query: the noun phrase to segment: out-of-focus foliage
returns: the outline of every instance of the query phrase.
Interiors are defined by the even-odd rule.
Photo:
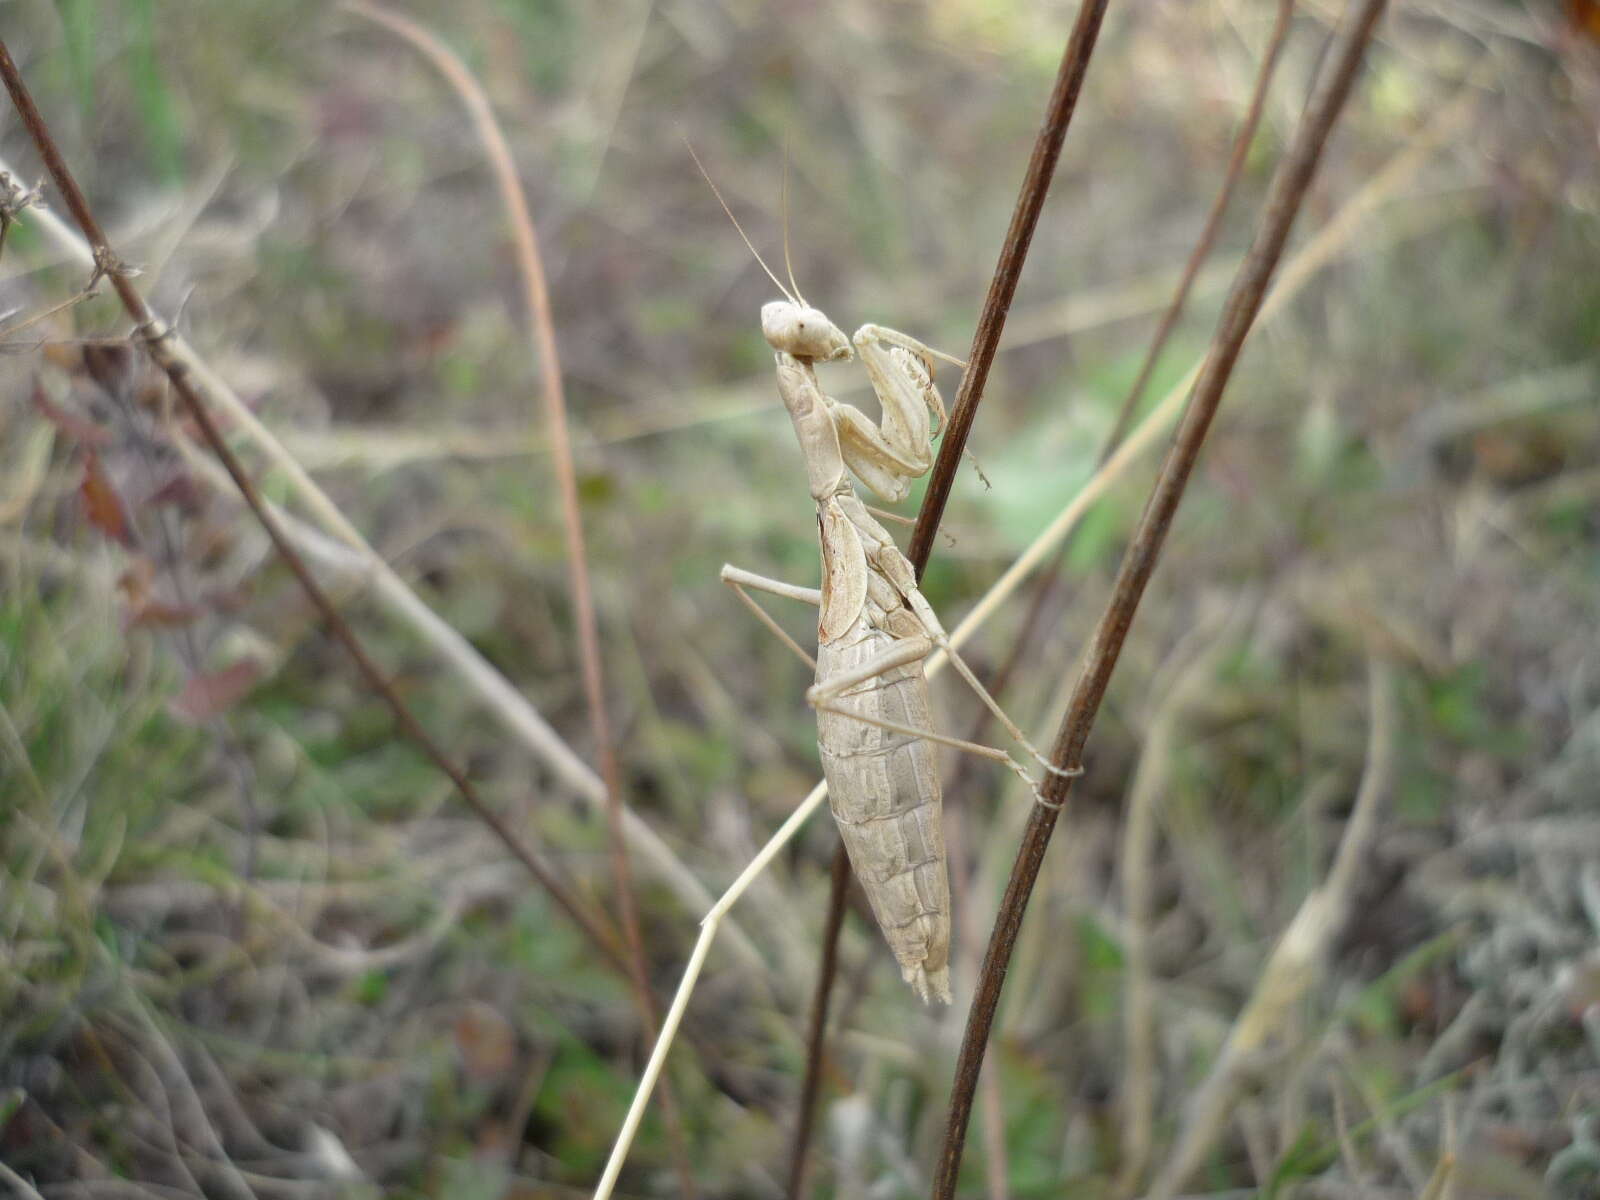
[[[1004,1176],[1012,1196],[1109,1195],[1121,1162],[1126,917],[1118,889],[1120,814],[1195,629],[1228,632],[1166,742],[1153,884],[1159,1161],[1279,933],[1326,872],[1363,774],[1371,656],[1393,666],[1395,763],[1352,919],[1282,1054],[1264,1062],[1196,1186],[1286,1195],[1417,1194],[1452,1145],[1457,1197],[1592,1194],[1600,988],[1597,982],[1600,556],[1596,549],[1600,285],[1597,45],[1540,7],[1395,3],[1298,227],[1298,247],[1460,102],[1473,108],[1350,233],[1327,268],[1250,342],[1122,662],[1027,921],[991,1058],[995,1087],[966,1151],[967,1195]],[[626,988],[391,726],[234,498],[186,463],[159,378],[83,348],[127,328],[105,295],[6,333],[83,285],[22,213],[0,267],[0,1159],[46,1194],[566,1196],[593,1184],[646,1053]],[[1060,4],[476,1],[414,6],[478,72],[510,137],[547,257],[628,801],[714,893],[727,883],[817,775],[805,671],[716,581],[724,560],[809,585],[817,576],[814,516],[755,315],[773,290],[695,171],[679,135],[690,138],[753,240],[781,272],[784,217],[801,288],[845,327],[876,320],[964,352],[1073,10]],[[557,510],[504,218],[462,108],[412,50],[331,4],[66,0],[12,4],[3,34],[119,249],[149,290],[420,593],[590,759]],[[1112,7],[996,368],[925,590],[951,625],[1085,481],[1220,179],[1274,12],[1260,0]],[[818,1195],[925,1193],[967,993],[1030,797],[988,767],[961,770],[955,1011],[918,1011],[868,922],[849,918],[812,1185]],[[795,1109],[833,833],[821,818],[735,914],[766,963],[717,950],[671,1063],[695,1174],[709,1196],[778,1195]],[[612,907],[603,825],[360,589],[341,587],[341,606],[425,724],[591,901]],[[1004,702],[1046,741],[1155,468],[1148,456],[1088,514]],[[1146,396],[1147,411],[1201,354],[1278,154],[1296,123],[1338,5],[1303,3],[1220,245]],[[673,987],[701,917],[644,868],[637,869],[656,991]],[[623,1181],[632,1195],[674,1192],[667,1132],[653,1111]],[[970,656],[990,673],[1022,627],[1025,596],[992,619]],[[40,171],[14,120],[0,127],[0,154],[30,183]],[[939,684],[940,719],[959,734],[975,719],[970,697]],[[827,368],[829,390],[861,401],[855,365]],[[803,643],[814,618],[776,610]]]

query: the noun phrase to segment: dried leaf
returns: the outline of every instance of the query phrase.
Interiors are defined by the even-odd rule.
[[[135,352],[130,344],[123,342],[108,343],[88,343],[83,346],[82,357],[84,367],[88,375],[111,397],[119,397],[127,394],[136,360]]]
[[[203,611],[200,607],[190,604],[178,604],[155,600],[151,600],[135,607],[131,605],[126,620],[126,628],[175,628],[189,625],[201,616]]]
[[[84,475],[80,488],[88,520],[107,537],[129,548],[135,545],[126,508],[107,475],[96,453],[87,449],[84,459]]]
[[[180,471],[175,473],[150,494],[147,502],[152,505],[170,505],[186,515],[192,515],[200,510],[204,494],[204,490],[197,479],[188,471]]]
[[[153,594],[154,562],[146,556],[140,555],[132,559],[129,565],[118,577],[117,586],[123,593],[131,608],[140,606],[149,602]]]
[[[1585,34],[1596,42],[1600,42],[1600,0],[1567,0],[1567,13],[1573,28],[1580,33]]]
[[[261,675],[261,665],[248,658],[214,673],[191,676],[182,693],[169,703],[169,711],[177,718],[197,723],[208,720],[228,710],[251,690]]]

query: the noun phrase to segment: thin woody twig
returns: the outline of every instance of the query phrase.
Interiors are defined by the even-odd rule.
[[[1050,755],[1056,766],[1070,770],[1082,767],[1082,753],[1139,604],[1227,384],[1268,287],[1328,137],[1348,95],[1385,0],[1358,0],[1352,20],[1335,51],[1326,81],[1311,102],[1288,152],[1276,171],[1256,237],[1234,283],[1185,415],[1127,551]],[[1073,776],[1051,775],[1044,783],[1044,801],[1032,808],[988,946],[958,1058],[949,1116],[932,1194],[939,1200],[953,1198],[979,1074],[1006,974],[1024,914],[1062,805],[1070,796]]]
[[[975,333],[973,344],[907,553],[919,580],[927,566],[936,532],[977,411],[1039,217],[1082,86],[1109,0],[1086,0],[1069,35]],[[849,860],[842,843],[836,848],[832,871],[835,881],[823,930],[822,961],[809,1026],[811,1036],[820,1040],[825,1032],[849,873]],[[824,1056],[821,1044],[808,1042],[807,1063],[791,1155],[790,1198],[798,1200],[819,1088],[819,1075]],[[846,885],[837,882],[842,871]]]
[[[1144,416],[1121,447],[1048,524],[949,634],[952,647],[960,650],[983,627],[990,614],[1005,601],[1094,504],[1158,441],[1178,415],[1183,401],[1205,361],[1197,362],[1154,410]],[[708,913],[673,1002],[664,1019],[662,1033],[616,1141],[608,1165],[595,1194],[596,1200],[609,1196],[637,1128],[638,1117],[650,1093],[721,923],[750,886],[823,804],[828,791],[824,782],[818,784],[773,834]],[[1428,157],[1414,144],[1376,175],[1292,258],[1260,314],[1263,319],[1284,309],[1317,272],[1328,265],[1353,236],[1362,215],[1370,212]],[[1467,109],[1453,106],[1431,124],[1422,137],[1428,147],[1437,147],[1439,131],[1453,127]],[[927,676],[933,681],[949,662],[942,649],[927,660]]]
[[[1096,467],[1103,466],[1121,445],[1162,352],[1181,315],[1198,274],[1213,249],[1222,218],[1235,191],[1257,129],[1293,13],[1294,0],[1279,0],[1278,14],[1253,89],[1245,117],[1236,134],[1224,178],[1171,299],[1148,346],[1136,380],[1125,395],[1096,459]],[[989,684],[992,694],[1002,693],[1031,646],[1059,584],[1062,566],[1071,550],[1073,540],[1064,538],[1052,564],[1036,578],[1023,620],[1009,652]],[[974,766],[972,758],[961,758],[949,789],[956,794]],[[974,719],[966,740],[980,742],[991,717],[982,711]]]
[[[465,638],[431,609],[370,544],[315,481],[303,465],[176,328],[167,327],[162,340],[163,353],[187,376],[193,391],[233,429],[249,438],[322,528],[347,545],[350,551],[335,564],[344,574],[362,577],[391,616],[412,630],[500,722],[504,729],[589,805],[603,809],[606,793],[601,777],[563,741],[515,686]],[[648,823],[628,809],[623,816],[631,845],[691,911],[701,912],[713,902],[707,889]],[[69,261],[93,269],[97,251],[48,206],[33,202],[27,209],[27,221]],[[760,972],[766,962],[746,932],[730,921],[730,942],[746,964]],[[280,525],[303,553],[316,551],[292,524]],[[0,173],[15,175],[13,166],[0,158]],[[180,449],[187,443],[181,429],[173,433]]]
[[[1101,463],[1116,448],[1127,430],[1162,353],[1183,311],[1200,268],[1209,256],[1221,227],[1221,222],[1242,172],[1262,115],[1272,79],[1286,40],[1296,0],[1278,0],[1276,19],[1257,75],[1247,113],[1236,134],[1222,185],[1217,194],[1172,299],[1153,336],[1135,380],[1123,400],[1100,455]]]
[[[958,650],[982,629],[989,617],[1059,544],[1097,500],[1101,499],[1167,431],[1205,363],[1203,358],[1141,419],[1122,445],[1045,527],[950,632],[951,646]],[[1398,155],[1371,177],[1289,261],[1258,316],[1263,321],[1284,310],[1308,283],[1346,248],[1367,216],[1382,206],[1472,110],[1474,96],[1465,88]],[[643,1075],[594,1196],[598,1200],[609,1197],[638,1127],[638,1122],[721,925],[753,881],[763,873],[827,799],[826,782],[819,783],[777,829],[707,914],[673,1001],[664,1018],[662,1034]],[[934,680],[949,661],[942,649],[927,660],[927,678]],[[1361,244],[1369,251],[1382,242],[1374,236]],[[1418,232],[1414,222],[1402,226],[1408,235]]]
[[[655,1042],[660,1017],[650,986],[623,824],[621,776],[606,699],[597,622],[578,495],[562,375],[548,289],[537,234],[512,154],[485,92],[460,58],[423,25],[363,0],[345,0],[348,8],[405,39],[429,59],[465,103],[487,157],[509,219],[537,361],[548,436],[560,503],[573,607],[577,623],[581,677],[604,788],[609,854],[626,947],[629,973],[645,1041]],[[696,1193],[688,1158],[686,1135],[670,1081],[663,1080],[661,1096],[682,1194],[692,1198]]]
[[[1097,457],[1097,466],[1103,466],[1123,441],[1162,352],[1181,314],[1200,270],[1213,249],[1226,210],[1242,175],[1289,28],[1295,0],[1279,0],[1277,17],[1255,80],[1246,114],[1236,133],[1224,177],[1169,303],[1145,353],[1139,372],[1124,398]],[[991,682],[991,691],[1002,692],[1032,645],[1061,581],[1061,569],[1072,546],[1071,538],[1063,538],[1052,564],[1036,578],[1021,626],[1006,657]],[[1128,1113],[1123,1117],[1124,1181],[1134,1163],[1141,1171],[1149,1153],[1148,1097],[1139,1088],[1148,1081],[1130,1066]],[[971,758],[961,758],[949,788],[957,795],[974,766]],[[981,741],[990,715],[980,711],[967,734],[968,741]],[[988,1134],[1003,1146],[1003,1140],[991,1129]],[[985,1121],[990,1120],[991,1104],[985,1104]],[[980,1074],[980,1082],[993,1077]]]
[[[1109,0],[1084,0],[1071,31],[992,280],[978,322],[966,370],[961,381],[907,553],[919,576],[925,568],[987,379],[1030,245],[1095,46]]]
[[[127,269],[115,255],[25,85],[5,43],[0,38],[0,76],[55,185],[91,247],[97,272],[108,279],[137,328],[138,340],[165,374],[211,449],[228,472],[245,501],[335,637],[352,656],[362,676],[390,709],[397,726],[452,783],[464,800],[570,916],[610,964],[625,969],[614,933],[593,915],[561,879],[479,795],[460,769],[451,761],[404,704],[273,519],[257,487],[224,440],[191,383],[187,367],[169,353],[166,342],[169,331],[132,283]]]
[[[851,876],[848,856],[841,841],[836,849],[830,872],[830,896],[822,944],[822,954],[810,1016],[806,1044],[807,1060],[799,1108],[799,1117],[791,1151],[786,1193],[788,1200],[799,1200],[803,1193],[808,1151],[825,1053],[825,1030],[829,997],[837,972],[838,946]]]

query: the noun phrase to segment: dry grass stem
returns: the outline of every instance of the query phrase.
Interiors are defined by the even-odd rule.
[[[0,797],[0,1079],[0,1194],[301,1200],[346,1193],[1003,1197],[1054,1189],[1118,1200],[1267,1191],[1308,1200],[1582,1194],[1600,1174],[1600,1121],[1585,1115],[1600,1038],[1600,821],[1586,804],[1600,755],[1600,601],[1584,570],[1600,537],[1592,321],[1600,280],[1575,268],[1599,235],[1600,24],[1570,8],[1512,20],[1437,3],[1380,21],[1384,0],[1229,0],[1124,12],[1097,0],[1057,13],[936,4],[909,20],[874,6],[473,5],[445,21],[409,0],[245,7],[203,27],[154,5],[77,3],[6,29],[0,75],[26,90],[0,157]],[[996,711],[935,676],[953,666],[1022,717],[1016,744],[1083,778],[1019,787],[979,756],[944,752],[889,781],[909,794],[940,772],[948,890],[937,931],[958,1016],[907,996],[829,817],[809,708],[838,552],[814,573],[826,472],[752,315],[774,286],[849,320],[884,320],[931,345],[956,432],[922,437],[916,359],[815,365],[847,476],[888,446],[905,497],[849,510],[869,568],[859,620],[893,633],[895,583],[870,578],[884,525],[950,642],[919,661],[930,717],[858,739],[865,787],[910,737],[995,749]],[[758,270],[681,147],[694,143],[771,269]]]
[[[1334,53],[1332,65],[1276,171],[1257,232],[1227,302],[1183,420],[1120,566],[1110,599],[1093,638],[1051,754],[1052,761],[1067,772],[1081,772],[1083,751],[1128,633],[1245,340],[1254,323],[1327,140],[1348,96],[1371,34],[1384,7],[1384,0],[1365,0],[1352,6],[1350,23]],[[934,1194],[945,1200],[954,1195],[973,1097],[1017,934],[1060,811],[1071,795],[1074,774],[1052,775],[1044,784],[1043,801],[1032,809],[986,954],[958,1060],[948,1123]]]
[[[985,300],[976,326],[971,350],[963,364],[965,368],[908,546],[907,557],[918,579],[926,569],[933,543],[977,411],[1055,169],[1097,43],[1108,0],[1084,0],[1068,36]],[[834,888],[824,926],[821,959],[830,968],[820,971],[809,1032],[816,1038],[823,1037],[833,982],[832,966],[842,925],[843,889]],[[797,1124],[791,1179],[796,1187],[802,1175],[812,1121],[811,1113],[802,1108]],[[816,1044],[808,1046],[806,1078],[802,1088],[802,1106],[816,1103],[823,1046]],[[850,874],[849,861],[842,842],[835,852],[832,872]]]
[[[1121,1105],[1122,1134],[1119,1194],[1134,1195],[1149,1161],[1154,1142],[1154,1115],[1157,1090],[1156,989],[1151,963],[1150,936],[1158,807],[1171,784],[1172,760],[1182,723],[1190,708],[1212,686],[1219,659],[1234,643],[1254,608],[1241,598],[1224,621],[1215,619],[1189,633],[1172,655],[1180,664],[1170,676],[1164,671],[1154,691],[1158,697],[1127,799],[1118,862],[1123,908],[1123,950],[1125,979],[1123,1022],[1125,1047]]]
[[[224,441],[186,365],[169,344],[171,331],[154,313],[131,280],[132,273],[110,247],[24,83],[7,46],[0,41],[0,76],[38,151],[91,248],[95,275],[109,280],[127,314],[135,322],[139,344],[164,374],[270,540],[333,635],[346,649],[369,687],[387,706],[398,729],[445,775],[480,820],[487,824],[582,931],[604,959],[615,960],[617,953],[612,935],[558,875],[495,810],[485,803],[469,780],[411,713],[274,521],[256,485]]]
[[[1373,657],[1368,666],[1369,737],[1363,778],[1335,858],[1324,883],[1305,898],[1263,968],[1247,1004],[1235,1022],[1212,1067],[1187,1104],[1176,1146],[1148,1193],[1149,1200],[1171,1200],[1198,1169],[1227,1122],[1243,1082],[1269,1045],[1284,1038],[1287,1024],[1319,977],[1330,945],[1349,915],[1358,866],[1370,851],[1379,808],[1393,781],[1397,736],[1393,668]]]
[[[609,855],[634,994],[644,1040],[654,1043],[659,1019],[650,985],[624,828],[622,783],[605,691],[598,626],[582,522],[560,362],[547,283],[537,233],[513,157],[484,90],[459,57],[425,26],[363,0],[345,0],[346,7],[406,40],[435,66],[467,107],[479,141],[485,151],[511,230],[540,380],[540,389],[560,504],[573,608],[577,624],[581,674],[596,752],[600,760]],[[689,1165],[686,1133],[670,1081],[663,1081],[663,1104],[682,1194],[692,1198],[697,1192]]]
[[[826,1053],[827,1000],[837,971],[839,936],[844,917],[846,897],[851,879],[849,860],[841,842],[834,854],[830,870],[830,894],[821,942],[822,953],[808,1019],[809,1023],[806,1039],[806,1064],[797,1111],[796,1129],[791,1146],[786,1192],[787,1200],[801,1200],[805,1190],[809,1145]]]
[[[979,406],[1036,227],[1097,42],[1109,0],[1083,0],[1069,34],[1000,253],[976,327],[965,370],[954,401],[906,554],[919,576],[925,568]]]
[[[1102,459],[1120,442],[1134,415],[1162,353],[1184,309],[1191,290],[1206,259],[1210,255],[1257,130],[1280,55],[1287,38],[1294,9],[1294,0],[1278,0],[1277,15],[1256,77],[1246,114],[1234,139],[1223,180],[1171,300],[1149,344],[1134,383],[1130,387],[1108,433]]]
[[[2,1162],[0,1162],[0,1177],[17,1195],[25,1200],[43,1200],[42,1195],[26,1180]]]
[[[470,643],[433,611],[378,553],[270,429],[176,329],[168,329],[162,343],[164,351],[200,397],[252,441],[311,515],[350,550],[348,555],[335,555],[331,547],[313,545],[305,528],[286,521],[285,530],[295,543],[346,573],[369,580],[375,598],[433,650],[513,736],[551,770],[559,780],[603,815],[606,792],[602,778],[570,748],[519,690]],[[631,809],[624,809],[623,826],[630,845],[691,911],[702,911],[712,903],[712,895],[665,841]],[[69,260],[92,270],[95,258],[89,244],[47,206],[37,203],[27,208],[25,218]],[[765,972],[765,960],[744,931],[730,926],[730,940],[747,966]],[[2,159],[0,172],[13,169]]]

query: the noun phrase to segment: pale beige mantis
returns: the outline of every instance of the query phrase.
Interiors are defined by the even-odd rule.
[[[1099,503],[1164,441],[1181,412],[1205,361],[1202,356],[1187,369],[1116,450],[1074,494],[978,600],[949,636],[951,652],[966,644]],[[609,1200],[616,1184],[723,922],[756,880],[768,871],[829,796],[826,781],[815,786],[771,835],[706,913],[650,1056],[593,1195],[593,1200]],[[1364,218],[1414,176],[1420,149],[1435,147],[1451,124],[1472,110],[1463,102],[1446,108],[1414,145],[1408,146],[1309,241],[1283,271],[1261,314],[1262,324],[1286,309],[1320,270],[1332,263],[1355,234],[1371,228]],[[934,675],[952,660],[942,649],[928,658],[925,674]],[[819,591],[780,585],[783,594],[820,603]],[[1474,97],[1470,83],[1461,92],[1464,101]],[[1361,241],[1363,249],[1381,243]]]
[[[767,303],[760,312],[763,335],[775,352],[778,391],[795,427],[817,511],[823,573],[821,590],[799,587],[724,565],[722,575],[749,607],[817,672],[806,699],[818,709],[818,743],[835,818],[854,869],[906,981],[923,1001],[949,1001],[950,906],[941,815],[942,796],[934,743],[949,745],[1006,763],[1039,792],[1029,775],[1005,751],[937,734],[933,729],[923,661],[940,648],[988,708],[1045,769],[1054,771],[950,648],[950,639],[918,587],[912,566],[856,494],[847,471],[887,502],[900,501],[932,463],[931,440],[939,434],[946,412],[932,375],[935,352],[909,336],[878,325],[863,325],[851,340],[826,316],[788,288],[767,270],[787,299]],[[882,423],[822,392],[813,364],[850,359],[859,355],[883,411]],[[819,606],[818,654],[814,661],[743,591],[748,586]]]

